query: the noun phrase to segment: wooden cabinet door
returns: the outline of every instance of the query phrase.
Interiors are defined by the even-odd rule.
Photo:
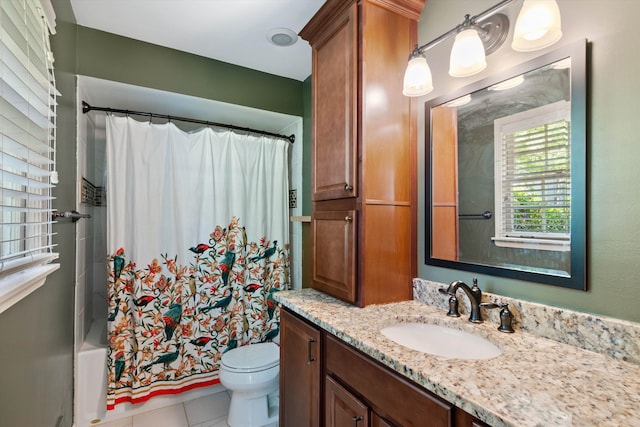
[[[459,408],[456,408],[455,415],[455,422],[453,427],[490,427],[470,414]]]
[[[354,303],[357,297],[356,280],[356,254],[357,212],[353,210],[321,210],[315,209],[312,215],[313,254],[312,259],[312,273],[313,287],[321,291],[343,300]]]
[[[325,380],[325,423],[326,427],[369,427],[369,410],[367,406],[334,380],[333,378],[327,376]]]
[[[323,28],[312,46],[313,65],[312,74],[313,83],[312,96],[313,114],[312,173],[312,201],[349,198],[357,195],[357,65],[357,40],[358,34],[356,1]]]
[[[394,427],[393,425],[374,413],[373,413],[371,417],[371,427]]]
[[[280,427],[320,427],[321,387],[321,334],[319,329],[296,317],[286,310],[281,310],[280,339]]]
[[[357,392],[373,411],[396,425],[404,427],[451,427],[455,408],[450,404],[385,367],[332,335],[326,335],[324,346],[325,355],[324,360],[326,374],[336,378]]]

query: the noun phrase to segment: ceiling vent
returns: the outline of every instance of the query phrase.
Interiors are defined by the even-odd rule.
[[[284,47],[290,46],[296,43],[298,39],[298,35],[290,29],[284,28],[273,28],[267,32],[267,40],[271,43],[277,46]]]

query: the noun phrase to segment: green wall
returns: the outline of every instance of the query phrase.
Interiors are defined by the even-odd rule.
[[[303,116],[302,82],[265,73],[168,48],[119,36],[78,25],[77,54],[77,74],[194,96],[281,113]]]
[[[0,426],[64,427],[72,425],[73,407],[74,284],[75,280],[75,225],[69,222],[62,221],[54,226],[54,241],[58,246],[60,269],[50,275],[43,286],[0,315],[0,322],[3,326],[0,372]],[[61,21],[70,18],[70,10],[64,9],[56,10],[58,16],[57,35],[51,39],[55,60],[57,89],[63,94],[58,99],[58,119],[57,124],[59,185],[54,190],[54,207],[63,210],[75,207],[75,178],[76,174],[75,153],[75,26]]]
[[[481,288],[487,291],[516,298],[634,321],[640,321],[640,280],[640,240],[637,235],[640,224],[640,193],[635,189],[640,181],[640,145],[637,138],[637,97],[640,93],[640,60],[637,44],[640,33],[635,17],[640,13],[640,2],[625,0],[558,0],[562,16],[563,37],[557,46],[586,38],[591,44],[588,122],[588,160],[587,257],[588,291],[584,292],[436,267],[425,265],[424,224],[424,102],[527,60],[546,52],[519,53],[509,49],[510,38],[497,52],[487,57],[488,67],[481,74],[464,79],[454,79],[447,76],[448,56],[452,42],[446,42],[428,51],[427,55],[433,74],[435,91],[419,99],[420,140],[419,241],[419,277],[446,283],[455,280],[471,281],[472,276],[478,276]],[[465,14],[476,15],[495,4],[495,0],[428,0],[419,22],[419,42],[426,43],[462,22]],[[517,2],[507,9],[513,27],[521,2]]]

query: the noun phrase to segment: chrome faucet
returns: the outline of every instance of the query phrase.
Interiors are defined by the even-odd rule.
[[[449,284],[448,288],[438,290],[442,293],[450,295],[448,316],[456,317],[460,317],[458,309],[458,303],[456,293],[458,289],[462,289],[467,296],[470,302],[471,308],[469,320],[474,323],[479,323],[483,322],[482,316],[480,308],[482,293],[477,284],[477,278],[473,278],[473,285],[470,289],[468,285],[461,281],[455,281]]]

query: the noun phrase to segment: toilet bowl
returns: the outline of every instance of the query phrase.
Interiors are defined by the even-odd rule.
[[[219,372],[219,377],[221,384],[231,391],[231,400],[227,422],[230,427],[250,427],[277,426],[278,418],[279,361],[279,347],[271,342],[251,344],[228,351],[223,355]]]

